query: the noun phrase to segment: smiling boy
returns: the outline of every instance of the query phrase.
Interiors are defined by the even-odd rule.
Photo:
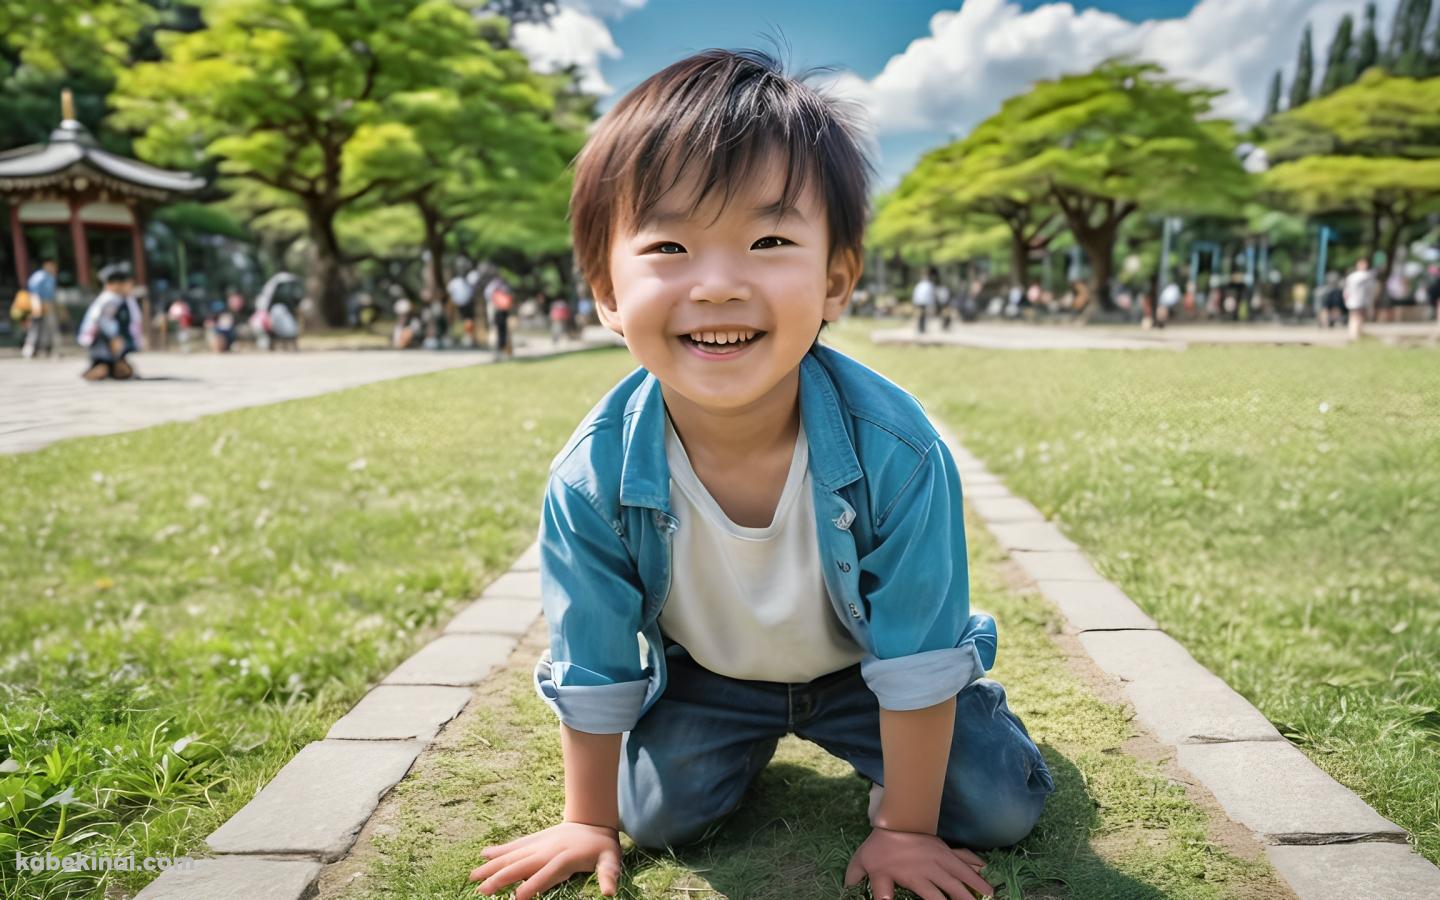
[[[787,733],[815,742],[872,781],[871,832],[849,862],[846,885],[868,876],[874,897],[890,897],[898,884],[931,899],[991,892],[973,849],[1010,845],[1030,832],[1054,786],[1049,771],[998,683],[984,677],[996,650],[993,620],[970,614],[962,500],[955,461],[912,396],[873,371],[817,341],[825,325],[840,318],[860,274],[869,169],[854,125],[840,107],[756,52],[706,51],[674,64],[637,87],[607,114],[577,160],[571,214],[575,248],[602,322],[622,337],[639,364],[587,416],[552,463],[540,526],[542,599],[551,645],[536,667],[536,689],[561,720],[566,800],[562,823],[482,852],[487,861],[469,875],[486,895],[523,880],[515,897],[526,900],[577,873],[594,871],[606,896],[619,887],[622,830],[642,847],[674,846],[707,837],[729,815]]]

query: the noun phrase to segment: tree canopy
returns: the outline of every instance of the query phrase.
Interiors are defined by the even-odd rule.
[[[523,56],[505,44],[507,24],[499,18],[478,19],[452,0],[374,0],[342,4],[327,0],[200,0],[205,27],[190,34],[157,33],[160,61],[138,65],[121,75],[115,103],[118,123],[144,131],[136,147],[147,158],[171,165],[194,166],[213,158],[239,198],[260,218],[279,215],[292,225],[300,213],[313,251],[310,292],[332,324],[343,321],[346,298],[340,272],[346,256],[336,229],[337,217],[352,206],[380,201],[413,202],[423,194],[426,209],[447,213],[458,194],[482,195],[506,180],[535,187],[560,174],[567,141],[552,116],[557,82],[531,73]]]
[[[900,191],[894,216],[915,215],[912,204],[933,203],[931,227],[956,227],[945,217],[969,212],[1008,224],[1014,236],[1023,233],[1042,240],[1052,214],[1058,214],[1091,261],[1095,286],[1105,301],[1119,227],[1140,208],[1158,214],[1221,214],[1239,209],[1250,194],[1250,181],[1234,156],[1234,130],[1227,121],[1206,118],[1217,92],[1186,87],[1168,78],[1156,64],[1113,58],[1087,73],[1038,83],[1029,91],[1005,101],[1000,111],[980,124],[969,137],[926,158]]]
[[[1357,213],[1370,222],[1371,251],[1384,251],[1386,274],[1405,231],[1429,212],[1440,211],[1440,78],[1421,80],[1389,76],[1377,69],[1366,73],[1357,83],[1281,116],[1284,137],[1271,156],[1281,161],[1264,176],[1267,187],[1296,208],[1308,213]]]

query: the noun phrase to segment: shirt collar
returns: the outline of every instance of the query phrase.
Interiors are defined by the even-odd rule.
[[[670,513],[669,468],[665,450],[665,408],[659,380],[648,372],[626,403],[622,433],[622,461],[620,501],[623,505],[648,507]],[[860,478],[862,473],[844,417],[839,396],[829,372],[819,356],[833,351],[816,345],[801,359],[799,396],[802,419],[808,442],[812,478],[827,490],[834,491]]]

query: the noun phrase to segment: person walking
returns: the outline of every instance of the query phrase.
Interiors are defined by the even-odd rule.
[[[22,358],[31,359],[40,351],[47,356],[54,356],[54,313],[58,266],[58,260],[48,256],[29,278],[26,287],[29,294],[29,307]]]
[[[1364,323],[1375,299],[1379,286],[1374,274],[1370,269],[1370,260],[1363,256],[1356,261],[1354,270],[1346,277],[1344,287],[1344,300],[1348,315],[1349,334],[1352,340],[1361,338]]]
[[[118,263],[106,267],[99,273],[104,288],[88,308],[77,332],[77,343],[90,349],[91,367],[81,375],[85,380],[98,381],[107,378],[123,380],[135,377],[137,373],[126,358],[130,353],[144,349],[142,312],[133,297],[134,279],[128,264]]]
[[[484,291],[485,300],[493,313],[496,336],[495,345],[495,359],[513,358],[513,349],[509,327],[509,320],[514,307],[514,293],[502,276],[496,275],[487,285]]]
[[[936,283],[938,279],[938,270],[933,266],[928,266],[924,271],[923,277],[916,285],[912,294],[912,303],[918,312],[917,327],[918,333],[924,334],[927,317],[934,309],[937,299]]]
[[[475,347],[475,313],[474,304],[475,286],[471,279],[457,267],[454,275],[447,285],[448,294],[456,313],[463,323],[463,345],[468,348]]]
[[[1160,329],[1164,328],[1174,311],[1180,304],[1183,298],[1183,293],[1176,279],[1172,278],[1166,283],[1159,296],[1159,304],[1155,321],[1155,327]]]

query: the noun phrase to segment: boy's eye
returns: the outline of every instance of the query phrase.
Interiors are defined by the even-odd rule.
[[[684,247],[674,242],[662,242],[647,249],[647,253],[658,251],[664,255],[672,255],[685,252]],[[667,250],[666,248],[675,248],[674,251]]]
[[[770,241],[778,242],[767,246],[772,247],[790,243],[787,239],[777,236],[772,235],[758,239],[752,247],[752,249],[764,249],[766,248],[759,246],[765,242]]]

